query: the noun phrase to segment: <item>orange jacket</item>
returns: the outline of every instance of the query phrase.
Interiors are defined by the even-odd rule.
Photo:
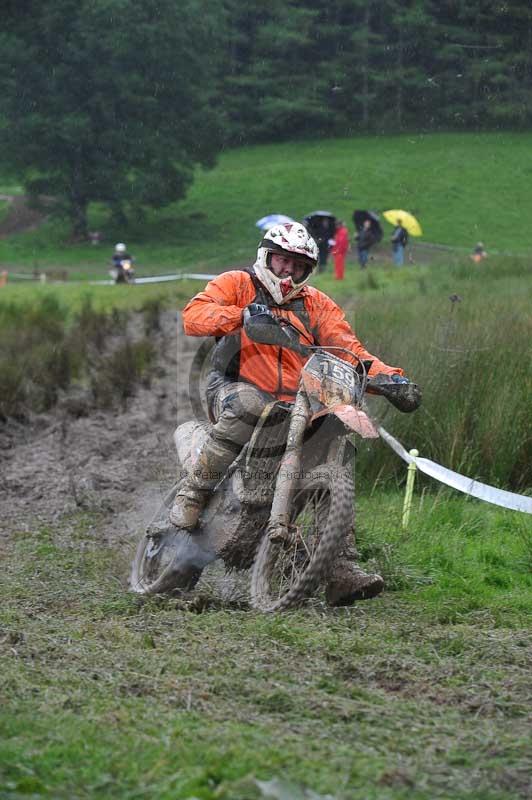
[[[183,310],[184,331],[187,335],[220,337],[240,332],[241,336],[240,379],[251,383],[283,400],[293,400],[298,387],[300,374],[306,358],[286,348],[258,344],[249,339],[242,328],[243,309],[256,298],[256,289],[249,274],[243,271],[228,271],[210,281],[204,290],[193,297]],[[325,294],[313,287],[305,286],[301,291],[312,328],[316,331],[319,344],[343,347],[348,349],[361,359],[374,361],[368,375],[402,373],[401,368],[388,366],[367,351],[354,334],[339,306]],[[301,342],[308,344],[308,334],[297,314],[274,305],[271,310],[274,314],[286,318],[302,332]],[[349,355],[339,352],[334,354],[349,361]]]

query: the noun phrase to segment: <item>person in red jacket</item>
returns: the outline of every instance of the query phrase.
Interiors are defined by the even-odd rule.
[[[336,227],[334,243],[332,249],[332,254],[334,258],[334,264],[335,278],[338,280],[343,280],[345,271],[345,260],[349,247],[349,232],[343,221],[339,220],[336,223]]]
[[[250,437],[265,405],[275,399],[289,402],[294,400],[305,358],[289,349],[256,343],[248,338],[243,328],[243,313],[270,313],[287,319],[299,329],[301,342],[349,348],[359,359],[373,361],[368,375],[386,374],[398,381],[407,382],[401,368],[387,365],[367,351],[351,329],[341,308],[329,297],[308,283],[318,264],[318,247],[305,227],[298,223],[286,223],[271,228],[260,242],[255,263],[251,269],[226,271],[208,283],[205,289],[190,300],[183,312],[184,331],[187,335],[217,338],[207,390],[207,400],[213,424],[203,445],[194,469],[182,482],[170,513],[170,520],[177,527],[193,531],[212,490]],[[384,588],[382,578],[353,568],[348,601],[377,594]],[[340,355],[349,361],[348,353]]]

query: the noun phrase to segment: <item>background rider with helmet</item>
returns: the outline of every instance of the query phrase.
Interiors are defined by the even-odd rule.
[[[112,274],[116,283],[127,282],[133,279],[134,275],[133,265],[134,259],[127,251],[126,243],[116,243],[112,258]],[[126,269],[123,267],[126,263],[130,266]]]
[[[394,381],[407,382],[400,368],[387,365],[367,351],[351,329],[341,308],[329,297],[308,283],[318,264],[318,247],[304,226],[298,223],[286,223],[271,228],[260,243],[253,268],[225,272],[208,283],[205,289],[190,300],[183,312],[184,331],[188,335],[217,337],[213,359],[213,369],[209,377],[207,396],[212,425],[195,465],[181,484],[170,514],[170,521],[178,527],[193,531],[212,490],[249,439],[265,405],[273,400],[293,401],[297,392],[301,370],[307,358],[290,349],[257,343],[248,338],[243,328],[243,314],[270,314],[287,319],[299,329],[301,343],[345,347],[364,360],[373,361],[368,376],[385,375]],[[383,589],[383,579],[377,575],[368,575],[349,562],[349,570],[334,570],[344,576],[344,586],[335,592],[335,602],[342,603],[378,594]]]

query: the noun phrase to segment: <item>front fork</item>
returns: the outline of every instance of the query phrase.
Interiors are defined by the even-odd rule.
[[[269,523],[267,529],[267,534],[272,541],[286,541],[289,537],[290,508],[296,484],[298,483],[304,434],[308,423],[310,412],[310,405],[306,394],[300,387],[292,411],[285,452],[280,464],[276,482]]]

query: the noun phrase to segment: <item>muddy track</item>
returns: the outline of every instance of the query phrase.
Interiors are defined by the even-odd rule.
[[[192,414],[188,400],[188,371],[194,353],[201,340],[187,340],[182,333],[180,323],[172,310],[162,316],[162,331],[154,336],[161,373],[148,388],[140,387],[125,409],[118,411],[94,411],[88,415],[76,418],[68,409],[66,398],[53,412],[35,417],[27,424],[12,422],[0,426],[0,540],[15,531],[30,531],[41,525],[51,525],[79,511],[98,512],[105,537],[133,536],[142,518],[149,515],[173,481],[176,470],[176,459],[172,436],[176,425],[190,418]]]
[[[41,209],[32,208],[28,203],[27,197],[23,195],[1,195],[0,199],[4,200],[8,202],[8,209],[4,218],[0,223],[0,238],[5,238],[14,234],[28,232],[37,228],[48,218],[48,214]]]

